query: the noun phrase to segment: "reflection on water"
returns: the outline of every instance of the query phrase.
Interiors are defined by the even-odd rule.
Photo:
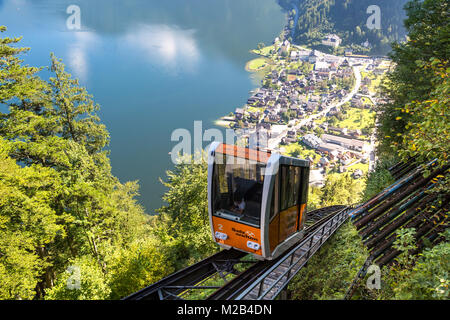
[[[195,30],[182,30],[177,27],[173,27],[165,25],[140,25],[131,29],[124,37],[125,44],[138,50],[142,50],[146,57],[146,62],[152,65],[164,67],[165,71],[172,74],[178,71],[182,73],[189,72],[194,72],[199,60],[200,51],[198,45],[194,36]]]
[[[69,72],[80,79],[101,107],[100,115],[111,134],[111,157],[113,172],[122,181],[139,180],[141,187],[141,202],[150,213],[162,204],[161,197],[164,190],[157,177],[164,177],[165,170],[172,168],[169,153],[176,143],[170,141],[171,133],[178,128],[186,128],[192,132],[194,120],[203,120],[203,130],[213,127],[214,120],[232,111],[246,102],[250,91],[258,84],[258,76],[247,73],[244,69],[245,63],[253,56],[248,52],[260,42],[270,43],[279,33],[287,21],[276,0],[92,0],[0,0],[0,24],[8,27],[7,36],[24,36],[21,45],[33,48],[24,58],[29,65],[48,66],[50,52],[63,59]],[[81,32],[68,31],[66,27],[67,7],[72,4],[79,5],[81,12]],[[43,71],[42,76],[47,77],[48,73]]]
[[[67,52],[67,60],[66,62],[73,71],[74,76],[80,79],[81,82],[85,82],[87,79],[89,70],[87,51],[93,48],[99,40],[95,33],[89,32],[75,32],[74,34],[75,40],[68,45]]]

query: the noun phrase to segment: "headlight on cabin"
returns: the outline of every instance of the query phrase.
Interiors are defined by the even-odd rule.
[[[216,238],[224,241],[225,240],[227,240],[228,236],[227,234],[220,232],[216,231],[215,234],[215,236]]]
[[[259,244],[251,241],[247,241],[247,247],[254,250],[259,250],[260,246]]]

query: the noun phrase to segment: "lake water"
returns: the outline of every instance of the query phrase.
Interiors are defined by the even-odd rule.
[[[24,36],[20,46],[30,47],[31,51],[24,58],[27,64],[38,66],[49,66],[50,51],[63,60],[71,74],[80,79],[81,84],[87,88],[101,108],[99,115],[109,130],[111,137],[110,149],[113,173],[122,181],[139,180],[141,188],[140,202],[150,214],[161,205],[164,188],[159,181],[159,177],[165,178],[165,171],[173,167],[169,153],[177,143],[171,141],[171,133],[179,127],[193,132],[194,120],[203,120],[203,129],[213,128],[215,120],[241,106],[246,102],[250,91],[259,85],[258,80],[244,70],[245,63],[253,57],[249,51],[255,48],[259,42],[270,43],[279,34],[286,22],[286,16],[275,0],[73,0],[0,0],[0,24],[8,27],[7,36]],[[69,25],[80,21],[80,30],[68,30],[67,21],[77,11],[66,11],[70,5],[77,5],[80,9],[79,19],[71,20]]]

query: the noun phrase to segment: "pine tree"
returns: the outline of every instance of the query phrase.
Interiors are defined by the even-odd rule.
[[[138,193],[137,183],[122,184],[112,175],[108,153],[105,149],[109,140],[109,134],[95,113],[99,108],[84,88],[66,72],[63,63],[51,54],[51,69],[53,75],[47,83],[36,75],[42,68],[24,66],[18,55],[25,53],[27,48],[14,48],[21,38],[2,38],[0,42],[0,101],[9,111],[0,115],[0,227],[0,282],[5,285],[0,292],[1,298],[32,298],[31,288],[35,289],[37,298],[42,298],[54,286],[55,282],[61,283],[67,268],[74,261],[86,262],[89,270],[94,270],[90,262],[94,261],[103,278],[93,277],[91,285],[108,282],[110,265],[115,251],[121,251],[143,235],[148,225],[143,210],[136,202],[135,198]],[[61,293],[49,296],[62,297]],[[24,277],[17,277],[22,272]]]

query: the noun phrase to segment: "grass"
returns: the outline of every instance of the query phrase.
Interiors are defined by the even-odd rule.
[[[327,119],[326,117],[321,117],[323,118],[318,118],[313,121],[318,124],[319,124],[319,125],[324,123]]]
[[[358,163],[349,167],[348,170],[348,172],[354,172],[359,169],[360,170],[364,173],[362,174],[367,174],[369,169],[369,165],[368,163],[364,164],[360,162],[361,163]]]
[[[342,121],[337,122],[334,126],[341,128],[347,128],[350,130],[362,129],[371,127],[374,123],[375,119],[375,112],[371,110],[366,109],[352,108],[348,108],[347,111],[346,118]]]
[[[375,94],[377,91],[381,83],[381,81],[383,76],[379,76],[374,79],[373,79],[371,84],[368,86],[370,94]]]
[[[216,291],[216,289],[203,289],[199,290],[193,289],[189,289],[184,292],[180,294],[183,299],[188,300],[203,300]],[[218,275],[220,274],[214,274],[213,276],[208,279],[207,279],[201,283],[201,286],[223,286],[225,283],[224,279],[223,279]],[[236,276],[232,274],[228,274],[225,278],[229,281],[233,279]]]
[[[246,70],[252,72],[259,71],[265,68],[269,65],[269,63],[268,59],[264,58],[257,58],[250,61],[246,64]]]
[[[270,51],[274,49],[274,47],[272,44],[271,46],[267,46],[263,48],[260,50],[256,49],[252,50],[253,53],[264,56],[268,56],[270,55]]]
[[[374,105],[373,104],[372,100],[366,97],[362,97],[361,99],[362,103],[370,105]]]
[[[287,156],[293,156],[298,155],[296,157],[305,159],[309,156],[313,159],[315,163],[319,161],[321,156],[317,154],[314,150],[310,149],[309,149],[298,142],[294,143],[293,143],[283,146],[284,150],[285,150],[283,154]]]
[[[381,83],[381,81],[384,75],[380,75],[378,76],[370,72],[361,72],[362,78],[368,77],[368,78],[372,80],[371,84],[368,86],[370,94],[375,94],[377,91]]]
[[[351,222],[346,222],[320,249],[308,262],[307,266],[300,271],[289,285],[289,288],[292,292],[293,300],[339,300],[343,299],[349,286],[368,255],[367,249],[365,248],[357,231]]]
[[[347,114],[345,114],[346,119],[339,121],[331,126],[341,128],[346,128],[350,130],[362,129],[372,127],[375,121],[375,112],[371,110],[366,109],[352,108],[347,108]],[[327,121],[327,117],[324,117],[313,120],[319,125]],[[370,101],[368,98],[368,102]]]
[[[248,108],[248,112],[263,112],[264,110],[264,108],[260,107],[249,106]]]

